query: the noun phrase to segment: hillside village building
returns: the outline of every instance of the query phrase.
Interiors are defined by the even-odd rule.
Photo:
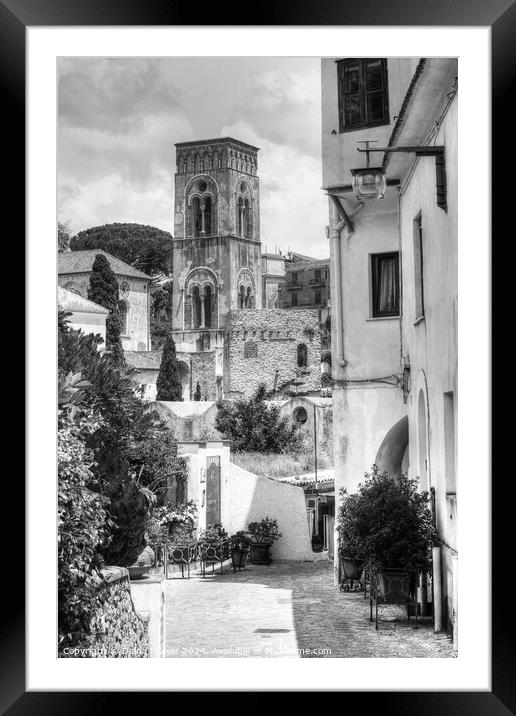
[[[457,367],[457,59],[327,58],[322,60],[323,152],[323,184],[329,196],[331,241],[333,417],[336,487],[353,491],[374,462],[393,476],[407,469],[410,476],[420,478],[421,489],[429,491],[435,523],[443,540],[440,563],[434,565],[434,573],[442,576],[443,622],[456,633],[457,542],[456,537],[457,505],[456,467]],[[409,151],[371,151],[367,163],[366,140],[371,150],[409,147]],[[432,597],[431,585],[422,585],[422,599]]]
[[[123,261],[100,249],[64,252],[58,253],[58,285],[87,300],[90,277],[95,258],[99,253],[105,256],[117,278],[119,286],[119,308],[122,321],[122,333],[121,338],[123,350],[132,351],[147,351],[151,350],[150,337],[150,310],[151,306],[150,293],[152,278],[146,274]]]

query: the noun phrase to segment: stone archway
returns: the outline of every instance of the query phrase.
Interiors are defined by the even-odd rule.
[[[407,467],[409,434],[408,417],[404,416],[389,430],[382,442],[376,456],[375,463],[379,468],[381,472],[385,472],[394,477],[399,476]]]

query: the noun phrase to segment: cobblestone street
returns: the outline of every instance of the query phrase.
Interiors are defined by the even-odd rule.
[[[397,607],[381,607],[379,632],[369,620],[369,599],[365,600],[363,593],[342,593],[332,583],[333,564],[329,561],[276,563],[269,566],[251,565],[244,571],[234,573],[227,565],[222,576],[219,568],[213,573],[209,570],[205,579],[194,573],[190,579],[180,579],[180,573],[170,573],[167,583],[167,657],[298,657],[302,658],[341,657],[454,657],[451,641],[445,634],[435,634],[430,619],[422,619],[417,630],[407,622],[405,612]]]

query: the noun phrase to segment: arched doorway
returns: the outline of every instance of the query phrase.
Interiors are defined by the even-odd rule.
[[[375,463],[379,468],[381,472],[386,472],[393,477],[397,477],[408,468],[408,444],[409,440],[408,417],[404,416],[389,430],[382,442],[376,456]]]

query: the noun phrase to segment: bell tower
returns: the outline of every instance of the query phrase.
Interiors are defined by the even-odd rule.
[[[257,174],[258,148],[232,138],[217,138],[176,144],[175,203],[173,257],[172,331],[185,373],[185,395],[194,396],[198,384],[203,398],[216,399],[222,396],[225,315],[232,309],[261,308],[261,254],[259,200],[259,180]]]
[[[232,309],[261,307],[261,255],[259,201],[259,180],[257,174],[257,160],[258,148],[232,138],[218,138],[176,144],[175,204],[173,258],[173,332],[181,333],[181,338],[190,338],[184,342],[213,346],[219,343],[216,332],[223,330],[225,313]]]

